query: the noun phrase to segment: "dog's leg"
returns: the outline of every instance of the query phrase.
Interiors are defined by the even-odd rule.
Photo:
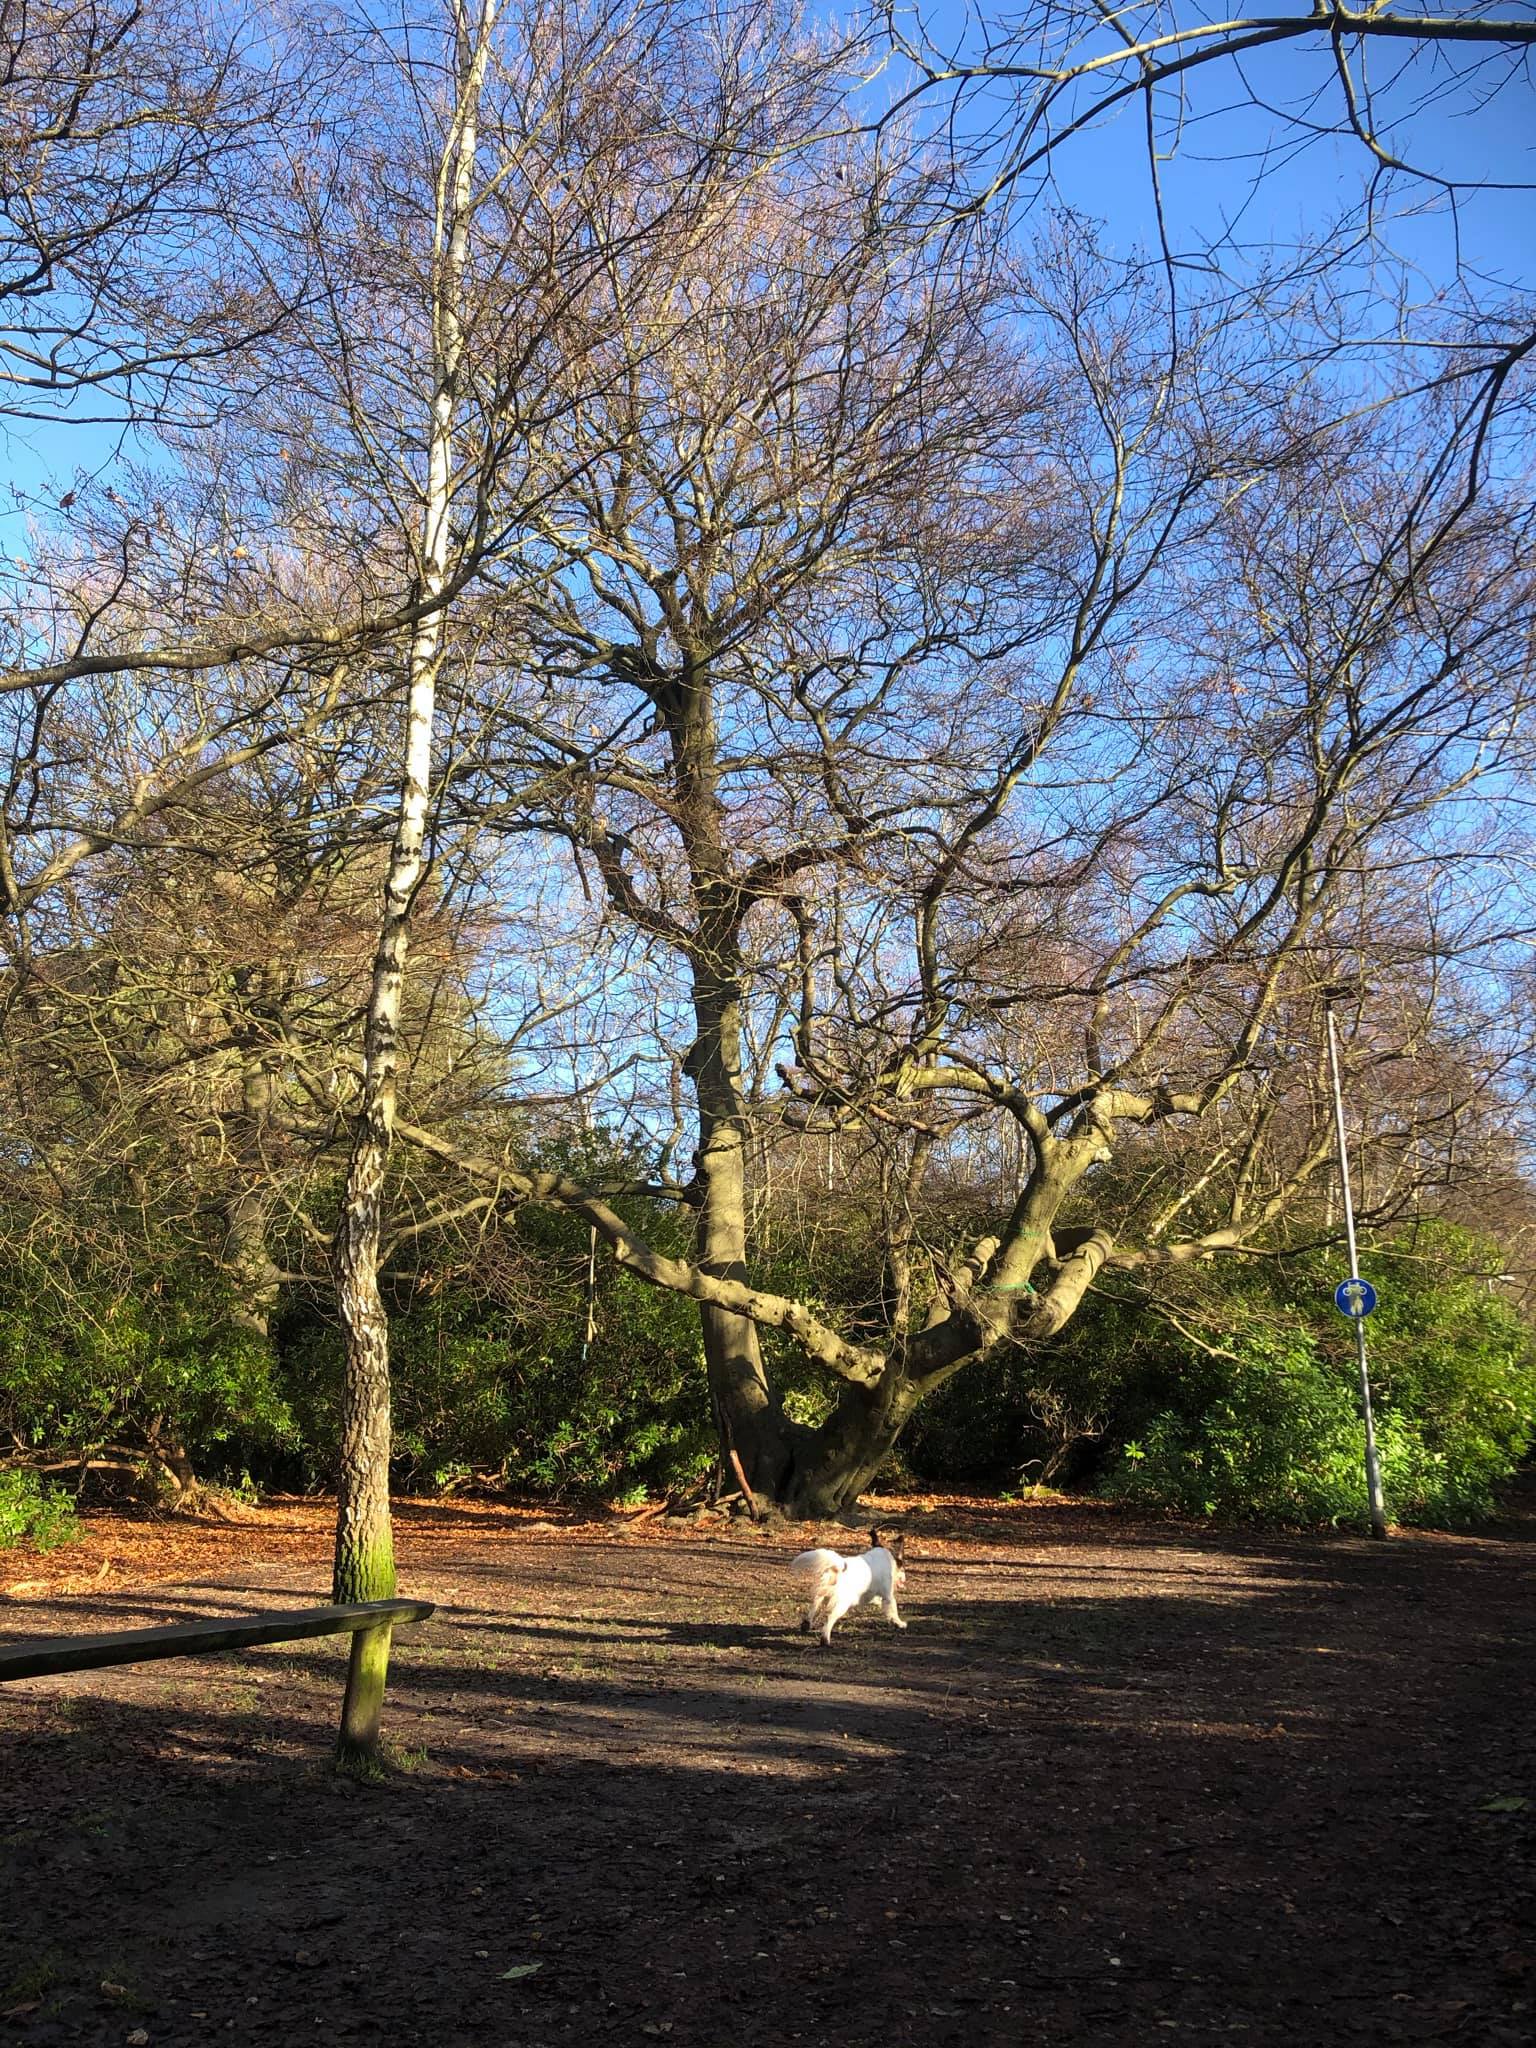
[[[894,1591],[882,1604],[887,1619],[896,1627],[904,1630],[908,1624],[899,1616]]]
[[[829,1597],[827,1618],[822,1638],[824,1645],[829,1645],[833,1627],[860,1603],[860,1596],[850,1588],[846,1576],[835,1585]]]

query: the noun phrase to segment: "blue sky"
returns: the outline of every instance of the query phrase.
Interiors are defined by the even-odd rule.
[[[1161,166],[1164,199],[1176,246],[1186,248],[1232,228],[1252,247],[1311,240],[1359,197],[1365,158],[1353,141],[1325,135],[1293,155],[1296,132],[1287,115],[1332,80],[1327,52],[1292,47],[1260,53],[1247,78],[1272,104],[1270,113],[1248,104],[1248,89],[1230,64],[1194,73],[1174,149]],[[1414,57],[1406,77],[1384,95],[1395,141],[1433,171],[1484,183],[1484,189],[1462,192],[1455,207],[1428,186],[1402,193],[1384,239],[1395,255],[1415,266],[1423,298],[1451,279],[1457,258],[1478,275],[1485,301],[1536,287],[1536,210],[1530,189],[1497,189],[1536,182],[1536,98],[1527,75],[1516,74],[1491,99],[1480,91],[1463,55]],[[1123,254],[1151,244],[1155,228],[1142,115],[1135,105],[1075,137],[1052,158],[1051,187],[1037,203],[1059,200],[1104,222],[1111,247]],[[49,502],[85,473],[113,465],[125,444],[120,428],[65,419],[0,424],[0,534],[9,553],[21,549],[28,500]],[[919,11],[933,41],[950,48],[974,48],[981,21],[1009,10],[930,0]],[[1174,140],[1176,107],[1171,90],[1164,98],[1164,138]],[[1499,12],[1530,16],[1533,0],[1510,0]],[[1264,150],[1279,148],[1286,156],[1271,159],[1255,185]],[[1281,0],[1274,12],[1305,8],[1308,0]],[[1180,0],[1179,18],[1188,20],[1198,0]],[[1404,61],[1395,44],[1388,61]]]
[[[1182,108],[1170,87],[1159,91],[1161,138],[1176,145],[1162,167],[1165,200],[1177,237],[1209,238],[1237,216],[1251,240],[1284,240],[1316,231],[1356,201],[1368,163],[1363,149],[1353,138],[1324,135],[1292,155],[1300,134],[1291,118],[1320,92],[1319,117],[1333,120],[1343,107],[1327,48],[1297,44],[1261,51],[1242,74],[1229,62],[1192,73]],[[1395,43],[1375,46],[1367,68],[1394,144],[1427,171],[1485,186],[1458,198],[1464,257],[1490,274],[1529,288],[1535,279],[1536,95],[1528,72],[1511,71],[1505,58],[1470,50],[1420,51]],[[1153,234],[1142,102],[1132,101],[1112,117],[1069,140],[1053,158],[1054,188],[1065,202],[1104,221],[1125,250]],[[965,58],[979,50],[986,26],[1017,10],[1006,3],[977,7],[962,0],[922,0],[903,19],[924,25],[931,43]],[[1445,276],[1453,251],[1450,209],[1444,198],[1425,187],[1394,238],[1401,250],[1423,262],[1427,280]],[[1166,1],[1160,12],[1187,24],[1204,12],[1197,0]],[[1531,0],[1510,0],[1485,11],[1528,20],[1536,11]],[[1310,11],[1309,0],[1283,0],[1257,11],[1267,17]],[[1250,198],[1259,153],[1268,148],[1279,151]],[[1127,20],[1153,12],[1144,5],[1127,10]],[[1255,92],[1269,103],[1267,110],[1251,104]]]

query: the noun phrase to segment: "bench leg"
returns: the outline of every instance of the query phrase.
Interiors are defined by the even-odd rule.
[[[338,1763],[344,1767],[376,1769],[381,1713],[393,1628],[387,1624],[353,1631],[337,1749]]]

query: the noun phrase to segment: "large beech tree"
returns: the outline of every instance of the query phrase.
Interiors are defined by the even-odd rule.
[[[760,926],[822,861],[855,858],[907,816],[922,770],[892,745],[891,714],[945,643],[999,655],[1019,626],[1013,595],[991,590],[980,541],[1008,527],[1021,423],[1041,402],[1021,364],[993,337],[999,253],[985,242],[936,281],[918,235],[865,232],[870,196],[824,148],[773,174],[717,173],[670,271],[658,270],[644,299],[625,290],[617,372],[575,422],[581,480],[545,524],[549,546],[570,568],[529,606],[553,715],[530,716],[507,750],[525,787],[534,779],[545,804],[533,815],[599,877],[610,918],[675,965],[690,1020],[680,1070],[697,1119],[690,1185],[699,1275],[739,1287],[747,1283],[750,1148],[745,1036],[759,984]],[[704,1296],[700,1308],[704,1356],[726,1447],[758,1489],[777,1494],[794,1455],[752,1318]],[[697,248],[718,251],[701,274]]]
[[[1487,1060],[1453,1082],[1429,1054],[1435,998],[1457,960],[1488,967],[1511,931],[1513,852],[1467,809],[1507,766],[1526,711],[1524,514],[1486,480],[1481,429],[1446,451],[1442,421],[1381,418],[1329,430],[1316,400],[1267,380],[1265,310],[1169,341],[1135,282],[1068,242],[1040,251],[1025,288],[980,240],[954,262],[952,299],[903,267],[896,194],[864,207],[846,155],[765,190],[728,189],[708,283],[681,271],[664,321],[633,312],[651,348],[571,430],[590,435],[591,461],[546,531],[572,562],[553,599],[533,598],[547,712],[532,693],[498,765],[517,772],[508,823],[556,835],[591,878],[605,921],[662,981],[693,1127],[692,1173],[672,1187],[697,1218],[692,1259],[659,1256],[600,1191],[412,1135],[517,1200],[552,1200],[583,1214],[628,1271],[695,1298],[723,1447],[757,1494],[796,1509],[839,1510],[868,1482],[918,1400],[998,1344],[1049,1341],[1103,1268],[1272,1247],[1329,1162],[1317,1007],[1325,983],[1367,977],[1354,1014],[1360,1057],[1395,1062],[1372,1149],[1397,1160],[1394,1200],[1441,1177],[1490,1077]],[[885,1132],[901,1165],[882,1304],[850,1325],[754,1283],[750,1223],[754,1132]],[[956,1246],[913,1242],[927,1162],[956,1135],[1020,1161],[1013,1201],[982,1236]],[[1209,1129],[1202,1184],[1123,1238],[1112,1161],[1166,1125]],[[820,1425],[788,1418],[756,1331],[784,1331],[837,1390]]]

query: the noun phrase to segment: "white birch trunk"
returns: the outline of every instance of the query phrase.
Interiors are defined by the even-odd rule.
[[[414,631],[409,652],[405,754],[397,824],[389,862],[365,1031],[363,1092],[332,1259],[346,1355],[342,1416],[333,1599],[341,1603],[392,1596],[395,1576],[389,1505],[390,1409],[388,1325],[377,1282],[386,1169],[396,1114],[401,1008],[413,902],[422,879],[430,793],[436,681],[445,638],[445,620],[436,603],[448,586],[455,433],[463,343],[461,304],[473,207],[479,109],[498,0],[454,0],[458,60],[455,104],[439,165],[432,274],[432,393],[421,541],[421,587],[428,605]]]

